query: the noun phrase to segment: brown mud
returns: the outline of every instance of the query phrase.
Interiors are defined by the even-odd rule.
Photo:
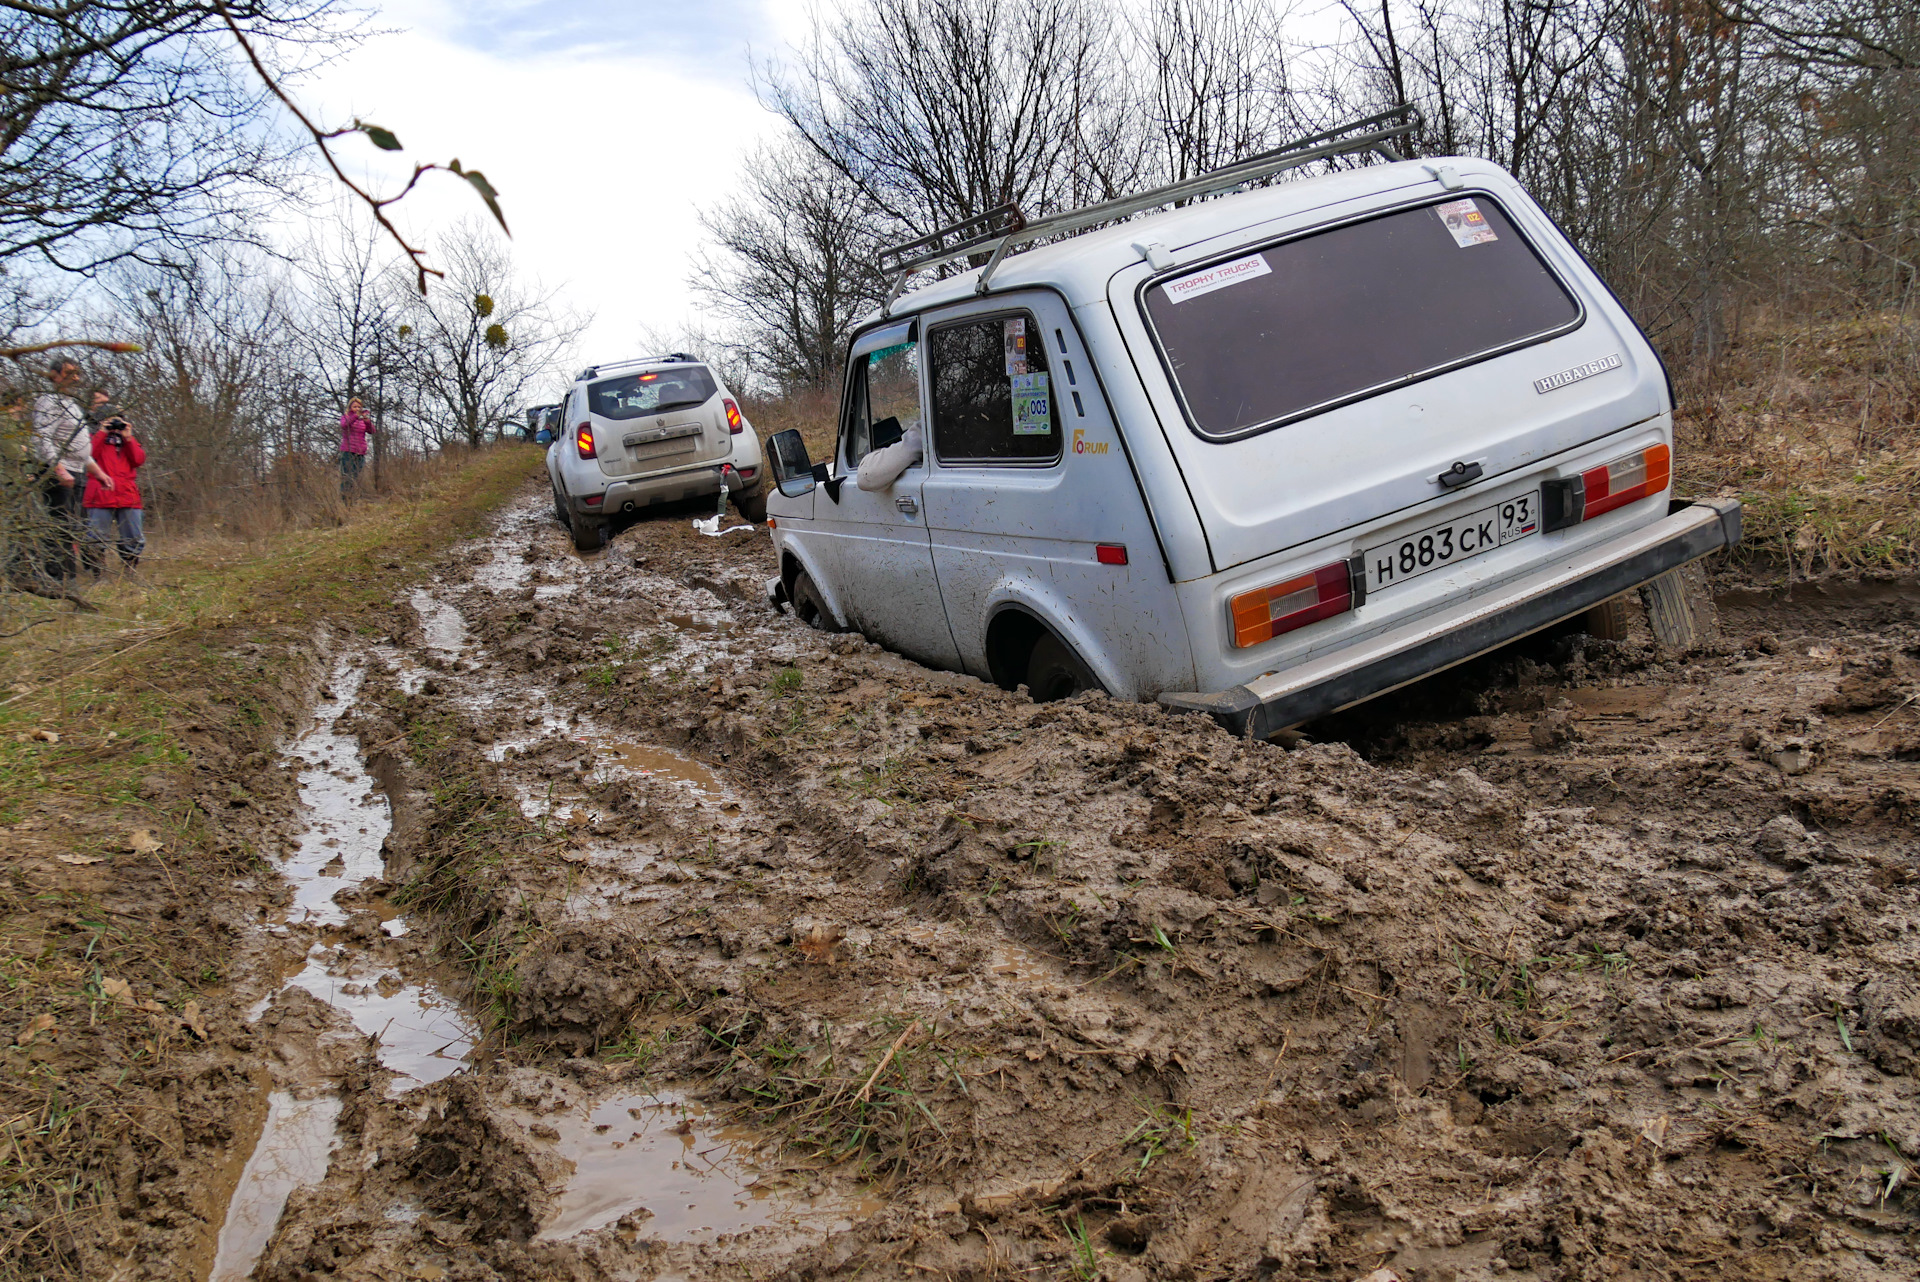
[[[530,497],[397,606],[390,638],[339,645],[329,698],[299,753],[313,831],[279,863],[295,889],[257,929],[305,948],[251,1028],[274,1048],[252,1124],[268,1141],[242,1174],[221,1252],[257,1251],[259,1278],[915,1278],[1886,1279],[1920,1276],[1920,1081],[1920,596],[1911,589],[1730,595],[1720,643],[1688,657],[1567,632],[1539,637],[1272,744],[1233,740],[1206,721],[1092,696],[1047,706],[773,614],[760,592],[773,563],[763,536],[700,537],[689,512],[639,523],[584,559]],[[337,1101],[324,1127],[296,1104]]]

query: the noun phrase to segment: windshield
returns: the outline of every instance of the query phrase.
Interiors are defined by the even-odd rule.
[[[588,392],[590,411],[595,416],[615,420],[627,420],[701,405],[717,393],[717,386],[706,367],[697,365],[646,371],[605,379],[590,385]]]
[[[1579,321],[1580,308],[1490,197],[1478,196],[1440,202],[1318,232],[1155,283],[1145,291],[1143,306],[1195,432],[1212,440],[1239,437],[1560,332]]]

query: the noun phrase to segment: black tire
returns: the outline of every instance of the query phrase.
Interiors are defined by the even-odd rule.
[[[609,536],[608,526],[604,520],[589,521],[583,519],[570,523],[576,549],[583,552],[598,551],[606,546]]]
[[[812,579],[805,571],[798,571],[790,592],[791,602],[795,617],[808,626],[817,630],[832,632],[838,630],[832,616]]]
[[[767,493],[763,485],[752,490],[738,491],[732,495],[734,505],[741,518],[754,524],[765,523],[767,512]]]
[[[1620,643],[1628,639],[1630,620],[1628,609],[1628,597],[1623,594],[1591,608],[1584,617],[1584,630],[1593,638]]]
[[[571,529],[572,523],[569,510],[557,483],[553,482],[550,475],[550,486],[553,495],[554,511],[557,520],[561,523],[563,527]]]
[[[1027,663],[1027,684],[1031,698],[1036,702],[1048,702],[1069,697],[1099,687],[1099,683],[1074,652],[1050,632],[1043,632],[1034,645]]]

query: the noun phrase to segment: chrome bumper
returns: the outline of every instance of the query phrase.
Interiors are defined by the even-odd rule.
[[[1235,735],[1265,738],[1281,730],[1343,709],[1468,660],[1640,586],[1670,570],[1739,542],[1742,506],[1735,500],[1674,501],[1665,519],[1545,567],[1484,598],[1473,598],[1367,640],[1217,693],[1164,692],[1158,702],[1171,709],[1206,713]]]

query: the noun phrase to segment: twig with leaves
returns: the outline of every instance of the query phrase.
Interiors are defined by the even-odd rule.
[[[296,104],[267,69],[246,34],[221,0],[212,2],[263,83],[308,132],[338,182],[367,205],[378,224],[404,252],[416,270],[419,293],[427,293],[429,275],[443,278],[445,273],[426,264],[426,251],[410,243],[389,218],[386,210],[406,197],[429,171],[446,171],[469,182],[505,233],[512,236],[498,201],[498,193],[480,170],[464,168],[457,157],[446,164],[418,162],[404,187],[391,197],[378,197],[345,174],[329,144],[351,133],[363,133],[374,146],[384,151],[402,151],[402,144],[390,130],[356,118],[350,126],[324,131]]]

